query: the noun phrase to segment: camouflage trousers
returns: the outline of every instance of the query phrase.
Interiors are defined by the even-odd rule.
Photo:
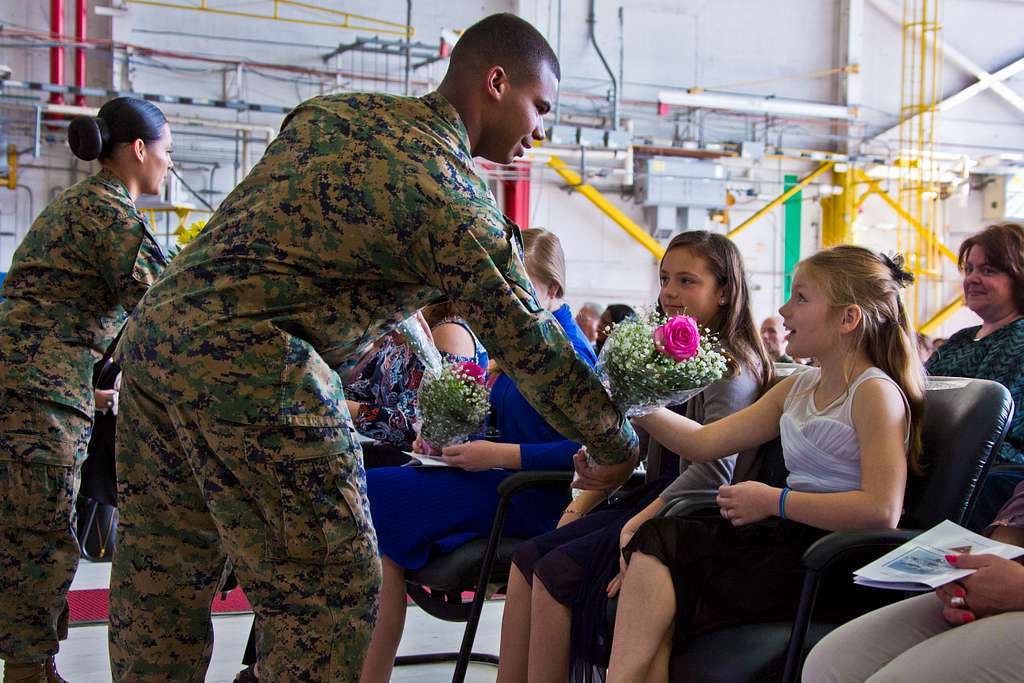
[[[0,658],[10,662],[37,662],[56,654],[60,640],[66,638],[68,614],[66,596],[78,564],[80,550],[74,531],[74,502],[79,486],[81,464],[85,456],[93,421],[71,407],[0,389]]]
[[[296,427],[281,425],[244,425],[221,420],[202,411],[161,403],[125,376],[121,389],[118,432],[119,536],[111,575],[110,654],[114,681],[203,681],[212,649],[211,601],[228,557],[254,609],[261,680],[274,681],[356,681],[373,632],[381,575],[375,535],[370,523],[363,468],[357,447],[353,448],[344,427]]]

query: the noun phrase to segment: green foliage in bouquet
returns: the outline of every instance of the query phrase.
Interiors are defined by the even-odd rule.
[[[417,410],[421,423],[420,437],[436,449],[464,441],[467,437],[479,431],[489,411],[488,391],[485,385],[485,370],[475,363],[445,363],[439,375],[435,377],[425,375],[419,390]]]

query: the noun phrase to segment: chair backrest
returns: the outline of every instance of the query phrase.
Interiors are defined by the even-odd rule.
[[[1008,430],[1014,409],[1012,397],[1004,386],[994,381],[964,378],[930,377],[927,382],[924,414],[922,463],[926,468],[922,476],[911,476],[908,484],[901,527],[912,528],[929,528],[946,519],[962,525],[970,513],[980,489],[978,485],[986,473]]]

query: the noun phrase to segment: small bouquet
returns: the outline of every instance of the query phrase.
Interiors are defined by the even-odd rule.
[[[421,424],[420,437],[431,448],[439,450],[446,446],[465,441],[469,436],[480,431],[490,408],[486,384],[486,371],[477,364],[470,362],[444,363],[438,375],[425,374],[418,393],[417,415]]]
[[[615,325],[602,350],[596,369],[616,405],[629,417],[645,415],[660,407],[682,403],[698,394],[710,384],[726,376],[729,366],[726,356],[720,351],[717,338],[706,329],[702,333],[695,319],[685,315],[668,318],[655,312],[650,312],[635,318],[629,318]]]

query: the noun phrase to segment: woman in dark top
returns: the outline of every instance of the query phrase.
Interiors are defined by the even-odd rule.
[[[1024,465],[1024,328],[1024,227],[1015,223],[1001,223],[989,227],[965,240],[959,250],[959,264],[962,274],[965,305],[982,319],[982,325],[963,329],[954,334],[929,359],[925,367],[930,375],[965,377],[993,380],[1002,384],[1010,391],[1015,409],[1009,431],[994,464]],[[968,526],[979,531],[991,520],[1024,476],[1022,471],[995,471],[984,480],[978,502]]]
[[[606,493],[585,491],[566,508],[556,530],[533,539],[516,553],[504,611],[498,681],[504,683],[529,680],[565,680],[590,680],[595,665],[606,666],[610,641],[606,626],[608,594],[617,580],[621,534],[657,514],[663,505],[693,490],[712,489],[730,482],[736,458],[735,454],[713,462],[692,465],[681,461],[679,478],[659,478],[613,504],[602,503]],[[701,423],[712,422],[753,404],[771,380],[772,366],[754,324],[741,256],[733,243],[722,236],[702,231],[691,231],[678,235],[669,245],[660,267],[661,289],[658,302],[668,315],[688,313],[718,334],[739,366],[735,376],[715,383],[685,405],[685,415]]]

